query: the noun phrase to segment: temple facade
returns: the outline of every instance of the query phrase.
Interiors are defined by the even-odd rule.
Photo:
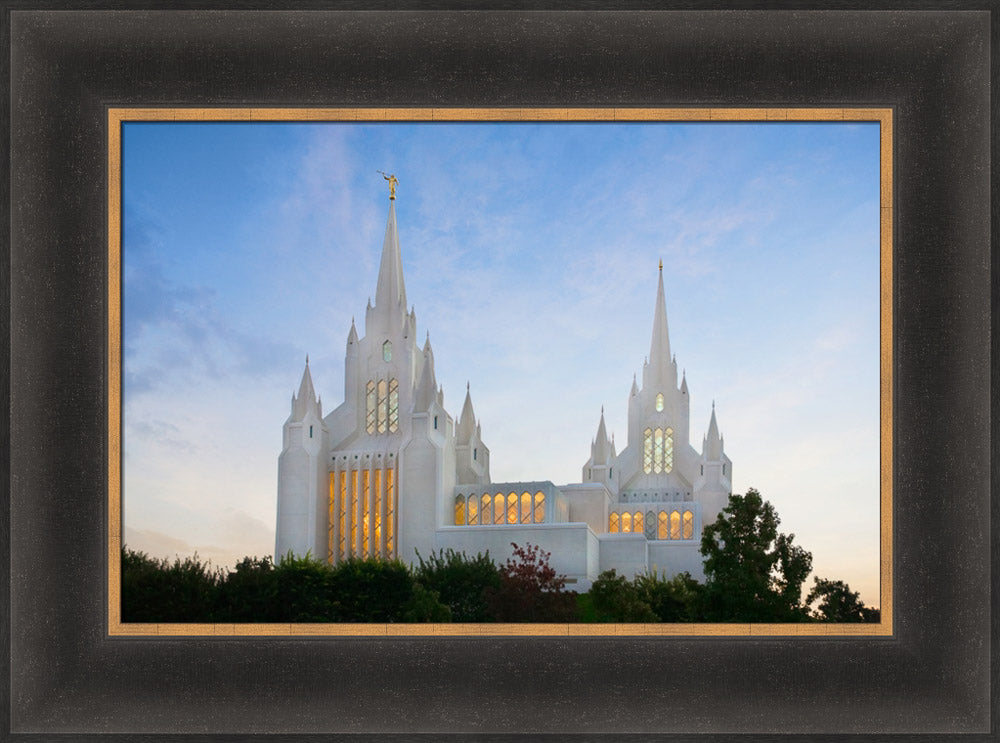
[[[365,311],[363,336],[352,319],[346,342],[344,402],[325,415],[313,384],[308,358],[283,431],[283,447],[278,460],[276,557],[310,554],[334,563],[352,556],[399,558],[407,562],[448,547],[471,555],[486,551],[500,563],[512,553],[512,544],[537,544],[551,554],[550,563],[577,590],[586,590],[599,573],[612,568],[629,577],[651,570],[669,576],[684,571],[704,579],[700,545],[702,527],[715,519],[731,493],[732,469],[713,409],[699,451],[689,443],[690,426],[688,385],[671,354],[662,273],[660,264],[649,353],[639,379],[634,377],[628,394],[628,441],[620,453],[607,433],[603,409],[579,483],[557,485],[548,480],[496,483],[490,480],[490,453],[474,411],[469,386],[457,419],[444,408],[443,390],[434,377],[434,356],[428,335],[418,344],[416,314],[407,309],[393,188],[375,293]]]

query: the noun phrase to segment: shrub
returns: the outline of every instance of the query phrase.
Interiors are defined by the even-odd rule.
[[[497,591],[501,582],[500,570],[493,562],[488,553],[479,553],[473,559],[449,549],[442,553],[432,552],[426,560],[418,553],[419,566],[415,571],[415,577],[418,583],[438,594],[440,601],[450,609],[452,622],[486,622],[496,620],[487,601],[487,591]]]
[[[590,593],[597,621],[604,622],[655,622],[659,619],[648,603],[641,599],[634,583],[619,575],[613,569],[601,573],[590,589]]]
[[[649,606],[658,621],[670,623],[699,621],[701,613],[702,585],[685,571],[668,579],[657,573],[648,573],[637,575],[633,582],[637,597],[640,601]]]
[[[512,542],[513,556],[508,559],[500,571],[501,582],[498,588],[488,591],[487,601],[498,622],[569,622],[575,620],[576,612],[575,594],[565,592],[565,577],[558,574],[549,564],[550,553],[545,552],[539,547],[528,544],[523,548]]]
[[[217,621],[234,622],[264,622],[288,620],[287,615],[283,615],[282,608],[278,600],[278,585],[275,567],[269,555],[261,559],[248,557],[243,558],[219,584],[217,592]]]
[[[176,558],[172,564],[166,559],[151,558],[143,552],[138,552],[122,547],[121,598],[122,622],[213,622],[217,587],[221,579],[220,571],[212,569],[209,563],[204,563],[196,556],[183,559]]]

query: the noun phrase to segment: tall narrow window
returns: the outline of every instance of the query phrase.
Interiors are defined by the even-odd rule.
[[[659,511],[657,519],[657,539],[663,540],[669,538],[669,521],[667,513],[664,511]]]
[[[371,487],[370,478],[370,471],[366,469],[362,471],[362,546],[361,557],[367,557],[369,553],[370,539],[369,540],[370,504]]]
[[[359,474],[358,470],[352,470],[351,475],[350,518],[351,524],[350,544],[348,546],[348,555],[358,555],[360,531],[358,527],[360,516]]]
[[[545,495],[542,491],[535,492],[534,501],[534,506],[533,521],[536,523],[543,523],[545,520]]]
[[[620,523],[619,514],[613,511],[609,516],[609,533],[619,533]]]
[[[660,473],[663,469],[663,432],[661,428],[656,428],[653,437],[653,472]]]
[[[387,558],[391,558],[395,557],[394,547],[395,515],[394,468],[388,468],[386,471],[386,525],[387,541],[386,554]]]
[[[519,502],[518,494],[511,492],[507,497],[507,523],[512,524],[518,523],[518,516],[519,512],[518,508]]]
[[[398,382],[395,378],[390,380],[389,385],[388,418],[388,428],[389,432],[394,432],[398,431],[399,407]]]
[[[473,457],[474,461],[477,460],[477,448],[474,448],[473,453]]]
[[[683,515],[683,539],[693,539],[693,513],[690,511],[685,511]]]
[[[479,513],[478,506],[478,497],[473,494],[468,497],[468,504],[467,523],[470,525],[474,525],[479,523],[478,518]]]
[[[644,431],[643,442],[643,471],[648,474],[652,471],[652,464],[653,460],[652,456],[653,450],[653,437],[652,430],[648,428]]]
[[[386,340],[383,344],[382,349],[384,362],[389,362],[392,358],[392,345],[390,341]]]
[[[480,505],[480,520],[482,524],[493,524],[492,513],[492,497],[490,493],[485,493],[481,496]]]
[[[438,417],[436,414],[433,418],[433,426],[434,430],[438,430]]]
[[[313,438],[313,427],[311,424],[309,427],[309,438]]]
[[[655,408],[656,412],[662,412],[664,408],[664,397],[662,393],[657,393],[655,400]]]
[[[372,530],[372,553],[376,556],[381,556],[382,552],[382,543],[381,512],[383,503],[382,490],[381,488],[382,472],[381,468],[374,471],[374,482],[371,501],[373,529]]]
[[[506,512],[505,507],[505,497],[503,493],[496,493],[494,496],[494,513],[493,524],[503,524],[505,521],[505,516]]]
[[[663,452],[664,450],[664,464],[663,468],[664,472],[668,473],[672,471],[673,461],[673,450],[672,429],[668,427],[664,431]]]
[[[330,472],[328,478],[328,488],[329,492],[328,499],[328,551],[327,560],[329,564],[333,564],[334,560],[335,533],[335,473]]]
[[[377,429],[378,433],[385,433],[387,429],[388,408],[387,389],[387,382],[384,380],[379,380],[377,387],[378,398],[377,403]]]
[[[647,511],[645,515],[644,526],[645,536],[649,539],[654,539],[655,537],[657,525],[655,513],[651,511]]]
[[[520,523],[531,523],[532,515],[532,497],[530,493],[524,491],[520,498],[521,507],[520,510]]]
[[[368,381],[366,391],[366,429],[369,434],[374,434],[376,430],[376,398],[375,385],[374,381]]]
[[[681,519],[680,515],[677,511],[671,512],[671,539],[681,539]]]
[[[346,472],[341,471],[339,477],[337,498],[338,508],[338,559],[344,559],[345,555],[346,533],[346,514],[347,510],[346,495]]]
[[[465,504],[465,500],[464,495],[460,494],[456,496],[454,504],[454,525],[466,525]]]
[[[633,517],[633,531],[637,533],[642,533],[644,530],[644,518],[642,512],[636,511]]]
[[[632,518],[631,513],[627,512],[623,512],[621,515],[621,529],[622,533],[630,533],[632,530]]]

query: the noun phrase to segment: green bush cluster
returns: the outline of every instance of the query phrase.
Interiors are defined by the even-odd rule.
[[[451,550],[435,552],[412,568],[397,560],[351,558],[333,566],[310,557],[287,556],[276,564],[269,558],[244,558],[228,573],[194,558],[169,562],[124,548],[122,554],[122,619],[126,622],[577,622],[879,622],[879,610],[864,605],[846,583],[816,577],[814,587],[803,600],[803,585],[812,568],[812,555],[778,530],[780,521],[772,505],[751,488],[745,495],[733,495],[716,520],[703,529],[701,546],[707,580],[700,584],[686,572],[669,578],[656,574],[640,574],[630,581],[612,570],[602,573],[585,595],[566,590],[566,580],[549,565],[550,554],[535,546],[513,544],[513,556],[498,567],[486,552],[471,558]]]

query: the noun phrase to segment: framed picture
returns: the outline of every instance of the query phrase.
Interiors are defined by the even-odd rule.
[[[8,9],[11,52],[11,252],[10,735],[15,739],[39,733],[261,735],[411,737],[416,734],[472,739],[493,734],[551,735],[557,738],[766,735],[994,734],[990,690],[994,602],[989,579],[996,522],[990,454],[990,145],[989,12],[636,11],[393,11],[64,11]],[[112,444],[107,441],[115,376],[106,338],[116,308],[107,300],[108,278],[121,268],[109,262],[109,121],[114,110],[185,110],[426,109],[630,109],[887,110],[892,129],[891,212],[892,284],[880,300],[891,305],[893,352],[880,363],[892,371],[891,470],[891,571],[892,621],[884,633],[861,636],[592,636],[285,636],[177,631],[185,637],[116,633],[110,576],[114,536]]]

